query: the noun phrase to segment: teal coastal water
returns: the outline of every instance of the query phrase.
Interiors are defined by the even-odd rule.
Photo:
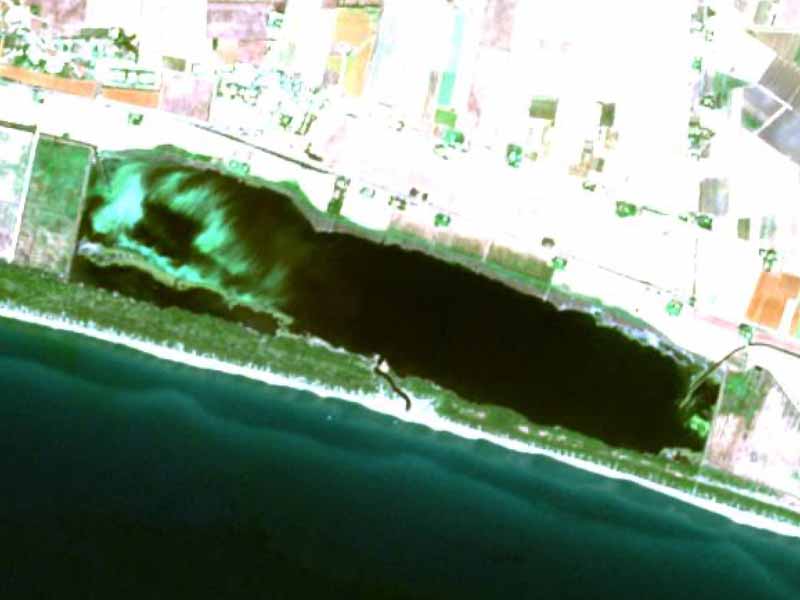
[[[97,341],[14,322],[0,321],[0,535],[4,550],[0,568],[0,597],[93,597],[400,598],[800,598],[800,541],[734,524],[724,518],[624,482],[605,479],[544,458],[513,453],[484,442],[474,442],[400,422],[349,403],[169,363]]]

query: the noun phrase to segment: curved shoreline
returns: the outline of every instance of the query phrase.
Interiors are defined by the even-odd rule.
[[[598,325],[618,331],[631,340],[655,350],[686,368],[703,371],[713,363],[712,359],[679,346],[666,334],[650,323],[635,316],[623,308],[605,306],[601,299],[574,292],[560,286],[548,285],[543,281],[528,276],[524,282],[516,272],[500,265],[491,265],[478,255],[448,251],[431,240],[401,229],[370,230],[342,216],[333,216],[316,208],[296,181],[293,186],[283,182],[270,181],[253,174],[241,175],[234,173],[220,160],[205,162],[194,160],[175,147],[158,147],[151,150],[113,150],[100,152],[97,159],[128,160],[152,160],[154,152],[177,164],[235,179],[248,187],[267,190],[285,197],[302,218],[318,233],[341,233],[382,245],[395,246],[404,250],[418,252],[448,264],[459,266],[523,294],[554,306],[560,311],[575,311],[592,317]],[[541,262],[538,258],[526,254],[525,259]],[[302,167],[317,171],[303,164]],[[319,173],[332,174],[324,170]]]
[[[412,423],[423,425],[435,431],[449,433],[470,440],[481,439],[517,452],[544,456],[568,465],[602,476],[630,482],[726,517],[733,522],[791,537],[800,537],[800,526],[780,521],[703,498],[621,471],[502,436],[490,434],[447,419],[436,413],[433,399],[409,395],[414,401],[410,410],[402,410],[396,402],[382,395],[354,392],[343,388],[331,387],[299,377],[290,377],[251,365],[247,366],[230,363],[211,357],[184,350],[180,344],[175,348],[163,346],[146,340],[133,338],[111,330],[94,329],[91,324],[78,323],[54,316],[44,315],[6,304],[0,304],[0,317],[81,335],[130,348],[158,358],[202,369],[211,370],[244,377],[272,385],[306,391],[323,398],[335,398],[360,404],[366,408]]]

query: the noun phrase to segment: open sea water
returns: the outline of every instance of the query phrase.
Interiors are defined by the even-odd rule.
[[[174,598],[178,597],[253,598],[764,598],[800,599],[800,541],[745,527],[629,483],[606,479],[552,461],[406,424],[346,402],[169,363],[126,349],[76,335],[0,320],[0,598]]]

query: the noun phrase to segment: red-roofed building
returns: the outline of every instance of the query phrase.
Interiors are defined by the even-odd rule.
[[[103,97],[107,99],[145,108],[158,108],[160,96],[159,91],[155,90],[142,90],[104,87],[101,92]]]
[[[39,87],[43,89],[92,98],[96,96],[99,86],[95,81],[87,80],[71,79],[18,67],[7,65],[0,65],[0,76],[27,85]]]

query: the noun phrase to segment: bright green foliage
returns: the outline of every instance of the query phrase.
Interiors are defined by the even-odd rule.
[[[738,326],[738,331],[741,336],[748,344],[751,342],[753,335],[753,330],[751,326],[743,323]]]
[[[286,114],[282,114],[279,119],[279,124],[281,128],[286,129],[290,126],[293,120],[293,116]]]
[[[730,101],[730,97],[732,90],[740,87],[744,87],[748,85],[745,81],[717,72],[712,79],[712,89],[718,106],[720,107],[728,105]]]
[[[453,147],[464,143],[464,136],[462,132],[454,129],[448,129],[443,136],[443,140],[446,145]]]
[[[707,230],[711,230],[712,228],[713,221],[711,217],[707,215],[697,215],[696,222],[699,227]]]
[[[513,144],[508,144],[506,151],[506,160],[509,165],[514,168],[518,168],[522,162],[523,152],[521,147],[517,145]]]
[[[678,316],[681,314],[683,306],[681,302],[673,299],[668,302],[666,310],[668,314],[672,316]]]
[[[759,129],[764,123],[754,115],[748,112],[744,111],[742,113],[742,126],[750,131],[755,131]]]
[[[777,252],[773,249],[760,249],[759,253],[762,258],[763,266],[763,271],[771,271],[775,263],[778,259]]]
[[[437,109],[435,115],[435,124],[443,126],[449,128],[454,128],[456,124],[457,118],[455,111],[451,110],[441,109]]]
[[[719,107],[717,103],[716,97],[713,95],[706,95],[701,98],[700,104],[704,107],[714,109]]]
[[[761,374],[752,370],[742,372],[728,372],[725,377],[725,384],[719,409],[720,414],[733,414],[745,418],[745,423],[749,427],[763,406],[766,389],[762,387]],[[768,380],[767,386],[771,385]]]
[[[339,196],[332,198],[327,207],[327,213],[331,215],[336,216],[340,215],[343,205],[343,199]]]
[[[730,372],[726,375],[724,391],[724,395],[727,405],[729,400],[736,399],[747,399],[752,392],[752,388],[750,384],[749,378],[747,373]]]
[[[638,213],[636,206],[628,202],[618,201],[616,204],[616,215],[622,218],[634,216]]]
[[[552,260],[552,268],[556,271],[564,270],[567,264],[567,260],[562,257],[554,257]]]
[[[435,227],[445,227],[449,225],[451,221],[451,217],[443,213],[439,213],[435,215],[434,222]]]
[[[247,163],[235,160],[230,160],[228,164],[229,169],[233,172],[238,175],[245,176],[249,174],[250,170],[250,165]]]
[[[689,428],[693,431],[700,437],[706,439],[710,431],[710,423],[698,415],[693,415],[690,420],[688,424]]]

